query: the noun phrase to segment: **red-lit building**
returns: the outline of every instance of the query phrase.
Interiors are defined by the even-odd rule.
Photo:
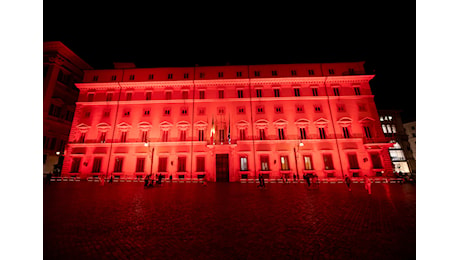
[[[390,144],[385,141],[369,82],[375,75],[364,75],[363,62],[346,63],[297,64],[164,68],[136,68],[131,64],[116,64],[115,69],[85,71],[83,82],[76,84],[80,91],[63,167],[63,175],[85,177],[99,176],[125,178],[133,178],[160,173],[175,180],[194,180],[205,177],[211,181],[226,181],[235,182],[244,179],[254,179],[260,173],[269,179],[292,178],[294,174],[316,173],[320,178],[351,176],[393,176],[392,165],[388,151]]]

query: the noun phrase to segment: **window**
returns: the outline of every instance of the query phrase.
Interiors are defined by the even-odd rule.
[[[364,126],[363,128],[365,133],[366,138],[370,138],[368,139],[372,138],[371,132],[369,127],[368,126]]]
[[[158,168],[158,172],[167,172],[167,159],[169,158],[165,157],[160,157],[159,160]]]
[[[278,130],[278,134],[279,140],[283,140],[285,139],[284,130],[283,128],[279,128]]]
[[[280,90],[278,89],[274,89],[274,95],[275,97],[279,97],[280,95]]]
[[[308,70],[308,74],[310,75],[314,75],[314,70]]]
[[[101,165],[102,159],[103,158],[98,157],[94,158],[93,163],[92,172],[95,173],[99,173],[101,169]]]
[[[122,172],[123,160],[123,158],[116,158],[114,168],[114,172]]]
[[[289,167],[288,156],[282,156],[280,157],[281,167],[281,171],[288,171],[289,169]]]
[[[72,159],[71,169],[70,172],[73,173],[78,173],[79,171],[80,164],[81,162],[81,158],[79,157],[75,157],[73,158]]]
[[[184,79],[188,79],[189,75],[188,73],[184,73]]]
[[[66,120],[71,122],[73,118],[74,114],[72,111],[67,111],[66,116]]]
[[[173,78],[173,74],[168,74],[168,79],[172,79]]]
[[[358,87],[354,87],[355,96],[356,95],[361,95],[360,90],[360,88]]]
[[[283,112],[283,108],[280,106],[276,106],[275,109],[275,113],[282,113]]]
[[[359,164],[357,159],[357,155],[354,153],[349,153],[348,156],[348,158],[350,169],[359,169]]]
[[[350,138],[348,127],[342,127],[343,135],[344,138]]]
[[[256,77],[260,76],[260,71],[255,71],[254,74]]]
[[[162,137],[162,142],[167,142],[168,140],[168,135],[169,131],[167,130],[163,130]]]
[[[145,109],[147,110],[144,110],[144,116],[148,116],[150,114],[150,110],[149,109]]]
[[[238,111],[237,109],[238,114],[245,114],[245,108],[243,107],[238,107]]]
[[[185,130],[181,130],[180,133],[180,141],[185,141],[186,139],[186,131]]]
[[[104,111],[103,116],[104,117],[109,117],[110,115],[110,111]]]
[[[84,143],[85,141],[85,137],[86,133],[81,133],[79,139],[78,143],[79,142],[80,143]]]
[[[198,172],[204,172],[205,170],[205,158],[203,157],[197,157],[196,160],[197,169],[195,170]]]
[[[54,113],[54,105],[52,104],[51,103],[48,115],[53,115]]]
[[[186,170],[186,157],[179,157],[178,160],[178,172],[185,172]]]
[[[387,130],[386,125],[382,125],[382,129],[384,134],[388,133],[387,132]]]
[[[242,140],[246,140],[246,133],[245,129],[240,129],[239,134],[239,139]]]
[[[204,115],[205,113],[205,108],[201,107],[199,108],[198,109],[198,115]]]
[[[134,80],[135,76],[134,75],[130,75],[129,78],[129,80]]]
[[[44,135],[43,146],[45,149],[48,148],[49,138],[48,138],[45,136]]]
[[[261,163],[261,171],[267,171],[271,170],[269,168],[269,156],[265,156],[265,155],[260,157]]]
[[[248,168],[247,157],[240,157],[240,171],[248,171]]]
[[[170,115],[170,110],[171,109],[168,108],[164,109],[164,115]]]
[[[323,128],[319,128],[320,139],[326,139],[325,129]]]
[[[218,76],[219,78],[223,77],[223,72],[218,72]]]
[[[239,90],[237,91],[238,93],[238,98],[243,98],[243,90]]]
[[[301,105],[296,105],[296,112],[299,113],[303,113],[304,111],[304,107]]]
[[[306,155],[305,154],[304,159],[305,170],[313,170],[312,159],[311,155]]]
[[[59,146],[59,151],[64,151],[65,147],[65,141],[63,140],[61,140]]]
[[[336,87],[334,88],[333,89],[334,95],[336,96],[340,96],[339,90],[340,89]]]
[[[126,95],[126,100],[129,101],[132,99],[132,92],[127,92]]]
[[[296,76],[296,70],[291,70],[291,76]]]
[[[265,134],[265,130],[263,129],[259,129],[259,136],[260,140],[265,140],[266,138]]]
[[[321,106],[317,105],[315,105],[314,108],[315,112],[321,112]]]
[[[272,76],[277,76],[277,71],[272,71]]]
[[[154,78],[154,74],[149,74],[149,75],[148,79],[151,80],[155,79]]]
[[[199,141],[204,141],[204,130],[198,130],[198,137]]]
[[[187,115],[188,111],[187,108],[182,108],[181,111],[182,116],[183,115]]]
[[[364,112],[368,109],[366,109],[366,105],[364,104],[359,104],[358,108],[360,112]]]
[[[130,115],[130,111],[125,111],[124,114],[125,117],[129,117]]]
[[[89,93],[88,96],[88,102],[93,102],[94,98],[94,93]]]
[[[199,99],[205,99],[205,91],[204,90],[200,90],[199,93]]]
[[[182,99],[188,99],[188,91],[182,91]]]
[[[61,82],[62,80],[61,81],[62,77],[61,75],[63,75],[62,72],[63,71],[59,71],[60,77],[58,77]],[[98,81],[98,76],[93,76],[93,81]]]
[[[204,78],[205,74],[204,73],[200,73],[200,78]]]
[[[91,114],[91,112],[89,111],[85,111],[84,116],[85,118],[89,118]]]
[[[219,108],[218,109],[218,114],[221,115],[225,114],[225,108],[221,107]]]
[[[152,92],[146,92],[146,100],[151,100],[152,98]]]
[[[318,96],[318,89],[316,88],[312,88],[312,92],[313,96]]]
[[[141,134],[141,142],[145,142],[144,143],[148,142],[148,131],[142,131]]]
[[[112,75],[112,76],[111,80],[114,81],[116,81],[117,76],[116,75]]]
[[[124,142],[122,143],[126,142],[127,137],[127,133],[128,132],[125,131],[121,132],[121,135],[120,142]]]
[[[383,168],[382,165],[380,158],[380,155],[377,153],[371,153],[371,159],[373,167],[373,169],[381,169]]]
[[[344,104],[338,104],[337,107],[337,111],[340,112],[345,112],[345,108]]]
[[[392,125],[393,134],[394,133],[396,133],[396,129],[395,125]]]
[[[264,107],[262,106],[258,106],[257,109],[257,113],[261,114],[264,113]]]
[[[237,77],[242,77],[242,72],[237,72]]]
[[[224,97],[224,90],[219,90],[219,99],[223,99]]]
[[[294,95],[296,96],[300,96],[300,89],[298,88],[294,88]]]
[[[349,68],[348,70],[349,74],[354,74],[354,69],[353,68]]]
[[[171,100],[172,96],[172,92],[170,91],[166,91],[165,94],[165,99],[167,100]]]
[[[256,89],[256,96],[260,98],[261,96],[262,98],[262,89]]]
[[[106,132],[101,132],[99,140],[100,143],[105,143],[106,141]]]
[[[332,155],[330,154],[324,154],[323,157],[324,164],[325,170],[333,170],[334,168],[334,167],[332,159]]]
[[[300,130],[300,139],[306,139],[307,138],[306,135],[306,129],[304,128],[299,128]]]
[[[145,158],[137,158],[136,165],[136,172],[144,172]]]
[[[334,70],[333,69],[329,69],[329,74],[334,74]]]
[[[415,139],[416,135],[415,133],[414,133],[412,133],[412,137],[414,137]]]

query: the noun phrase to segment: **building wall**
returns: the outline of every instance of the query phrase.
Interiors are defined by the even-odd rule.
[[[139,69],[86,70],[83,83],[76,84],[80,92],[64,161],[63,174],[86,176],[102,175],[107,176],[134,177],[159,172],[160,158],[167,158],[166,171],[160,171],[168,177],[194,179],[203,174],[211,181],[216,181],[216,154],[229,154],[229,181],[238,181],[242,178],[254,178],[261,172],[269,178],[279,178],[283,175],[292,178],[293,174],[315,173],[321,178],[357,174],[361,175],[392,174],[392,167],[378,115],[368,82],[374,75],[362,75],[363,62],[352,63],[237,66]],[[359,169],[350,169],[348,154],[356,154]],[[310,154],[313,164],[313,170],[305,171],[304,157]],[[326,169],[323,155],[331,155],[334,169]],[[371,153],[377,154],[382,166],[377,169],[373,168]],[[197,171],[197,157],[204,157],[205,172]],[[264,155],[268,157],[269,171],[262,171],[261,159]],[[288,158],[289,170],[281,170],[281,156]],[[179,171],[178,164],[183,156],[186,162],[185,172]],[[144,159],[144,168],[136,172],[137,158]],[[102,158],[99,172],[94,172],[95,158]],[[241,169],[241,158],[247,158],[247,171]],[[121,172],[117,172],[115,167],[123,160]],[[204,131],[204,140],[199,140],[199,130]],[[348,127],[348,137],[344,137],[343,127]],[[260,129],[265,131],[265,140],[261,140]],[[147,131],[148,139],[142,139],[142,131]],[[164,130],[168,130],[168,140],[163,139]],[[324,129],[325,137],[321,138],[319,127]],[[305,135],[302,139],[300,128],[305,128]],[[105,131],[105,142],[99,139]],[[284,138],[280,138],[280,128],[284,132]],[[185,131],[185,139],[181,139],[181,131]],[[122,133],[126,131],[126,140],[122,140]],[[240,137],[240,131],[244,131],[245,137]],[[224,132],[220,141],[220,130]],[[368,132],[366,137],[365,126]]]
[[[414,159],[416,159],[416,121],[412,121],[414,122],[411,122],[403,124],[405,130],[408,136],[408,141],[410,145]]]

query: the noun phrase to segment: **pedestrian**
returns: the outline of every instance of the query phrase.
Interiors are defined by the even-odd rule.
[[[113,175],[111,175],[109,183],[113,183]]]
[[[256,187],[259,187],[257,188],[262,187],[262,177],[260,173],[259,173],[258,177],[259,183],[260,184]]]
[[[367,175],[365,175],[364,178],[365,189],[367,190],[369,195],[371,195],[371,180],[369,179]]]
[[[207,184],[207,181],[206,176],[203,177],[202,186],[205,186],[206,188]]]
[[[101,176],[99,177],[100,181],[100,185],[103,186],[104,186],[104,183],[105,181],[103,176]]]
[[[144,180],[145,184],[144,182],[144,188],[148,187],[149,181],[149,175],[146,175]]]
[[[172,182],[172,175],[171,173],[169,178],[170,182]]]
[[[351,183],[351,179],[346,175],[345,176],[345,182],[348,187],[348,190],[351,191],[351,186],[350,188]]]
[[[264,177],[262,174],[261,177],[262,187],[265,188],[265,184]]]
[[[311,184],[310,181],[310,174],[309,174],[305,176],[307,185],[309,188]]]
[[[293,174],[293,177],[295,183],[296,181],[296,174]]]

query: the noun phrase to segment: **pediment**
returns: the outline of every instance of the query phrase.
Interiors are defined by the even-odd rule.
[[[237,129],[244,129],[248,128],[249,124],[250,123],[244,120],[241,120],[237,122],[236,125]]]
[[[164,121],[159,124],[161,130],[166,131],[167,131],[172,128],[173,124],[167,121]]]
[[[310,123],[310,121],[306,119],[298,119],[295,123],[296,126],[300,128],[302,128],[307,127]]]
[[[255,127],[259,129],[263,128],[267,128],[267,127],[269,123],[267,120],[263,119],[260,119],[258,120],[254,123]]]
[[[314,122],[316,126],[317,125],[319,127],[323,127],[327,126],[327,125],[329,122],[330,121],[324,118],[321,118],[319,119]]]
[[[203,130],[207,128],[208,124],[207,122],[200,120],[202,121],[195,122],[195,128],[199,130]]]
[[[367,124],[371,124],[375,122],[375,119],[374,119],[370,117],[364,117],[366,118],[361,118],[363,119],[359,120],[359,123],[363,124],[363,125]]]
[[[285,127],[288,123],[289,122],[283,119],[278,119],[277,121],[273,122],[273,125],[278,128],[280,128]]]
[[[339,126],[343,127],[347,127],[351,125],[352,123],[352,119],[348,117],[344,117],[340,118],[337,122]]]
[[[190,123],[186,121],[180,121],[176,123],[177,130],[178,129],[184,131],[184,130],[188,130],[190,127]]]
[[[141,130],[146,131],[150,129],[151,127],[152,129],[152,125],[148,122],[145,121],[138,123],[138,128]]]
[[[109,124],[105,123],[100,123],[97,125],[95,126],[99,129],[97,130],[101,132],[106,132],[112,127]]]
[[[81,123],[75,127],[80,131],[80,132],[85,133],[87,132],[90,127],[90,126],[87,125],[83,123]]]
[[[130,127],[131,129],[131,125],[130,125],[125,122],[123,122],[117,125],[118,129],[120,129],[122,131],[128,131],[129,129]]]

